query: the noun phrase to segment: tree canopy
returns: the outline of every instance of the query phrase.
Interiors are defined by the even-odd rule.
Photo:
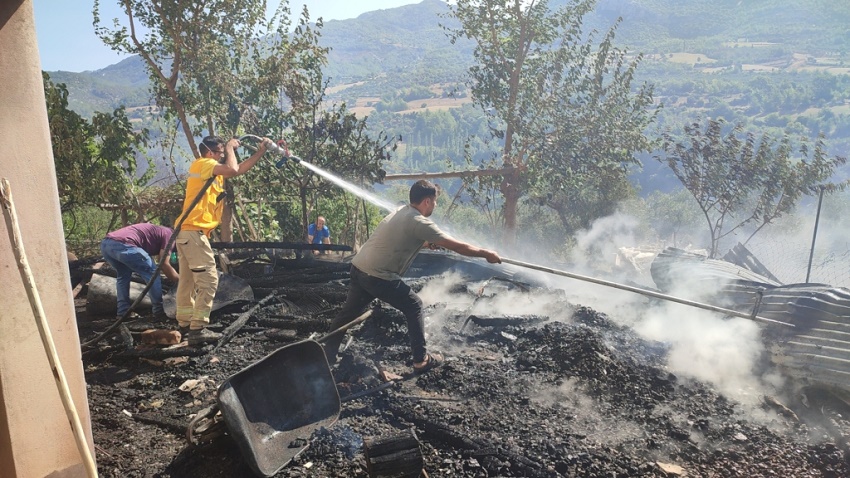
[[[643,131],[655,115],[650,85],[641,85],[632,92],[632,79],[642,57],[630,55],[614,45],[615,24],[597,43],[596,32],[583,32],[583,17],[595,7],[595,0],[578,0],[552,11],[547,0],[459,0],[450,10],[450,16],[460,21],[461,27],[447,30],[453,42],[465,37],[475,42],[474,64],[469,70],[469,84],[474,100],[491,118],[491,134],[504,144],[499,154],[503,166],[512,170],[502,177],[499,187],[504,200],[502,210],[505,244],[512,244],[516,235],[517,204],[523,196],[550,197],[557,194],[561,199],[552,203],[560,206],[566,199],[580,194],[586,178],[624,178],[627,164],[637,163],[633,153],[650,149]],[[559,213],[569,213],[562,207]]]
[[[151,79],[152,91],[157,105],[162,107],[167,117],[177,120],[195,157],[199,155],[194,137],[205,131],[214,135],[223,124],[231,127],[224,135],[234,135],[236,120],[242,111],[250,107],[257,94],[266,93],[268,88],[278,92],[278,86],[262,79],[268,68],[280,68],[289,72],[289,60],[300,45],[297,41],[290,43],[287,31],[289,24],[288,2],[281,2],[277,12],[270,21],[265,20],[266,0],[218,0],[161,2],[149,0],[119,0],[126,16],[124,20],[114,19],[111,27],[105,26],[100,17],[100,0],[95,0],[93,13],[96,33],[105,44],[120,52],[139,55],[144,61]],[[268,52],[274,52],[280,58],[272,59]]]
[[[685,126],[680,137],[669,131],[663,134],[663,152],[655,156],[657,160],[666,163],[696,201],[704,216],[710,234],[710,256],[715,257],[720,253],[719,246],[723,238],[749,225],[754,227],[749,236],[751,238],[764,227],[791,211],[804,195],[816,195],[821,188],[831,191],[845,188],[847,183],[836,184],[828,182],[836,168],[846,163],[846,157],[827,157],[822,136],[816,140],[812,149],[805,138],[796,146],[789,133],[778,141],[766,133],[747,132],[740,123],[728,128],[725,120],[707,119],[704,125],[698,121]]]
[[[194,138],[202,132],[224,136],[240,136],[244,133],[286,139],[294,153],[312,164],[341,172],[348,178],[375,182],[392,143],[385,135],[378,134],[374,140],[366,133],[365,123],[347,111],[345,105],[328,105],[325,101],[326,82],[321,71],[327,63],[328,49],[319,45],[322,21],[311,24],[306,6],[292,32],[288,3],[283,0],[271,20],[265,21],[266,4],[264,0],[225,1],[221,0],[160,2],[149,0],[121,0],[126,12],[126,25],[116,20],[113,28],[102,27],[95,2],[95,28],[103,41],[117,50],[140,55],[144,59],[151,77],[155,100],[169,118],[176,118],[195,156],[199,155]],[[305,169],[289,168],[283,171],[260,167],[255,173],[228,182],[228,189],[238,184],[259,204],[275,203],[294,188],[301,200],[301,213],[304,230],[314,193],[333,195],[338,193]],[[232,206],[242,208],[245,221],[251,226],[248,208],[231,196],[222,221],[222,240],[230,240],[229,221]],[[256,205],[254,215],[271,214]]]
[[[150,167],[144,176],[137,177],[136,153],[146,144],[147,130],[136,131],[128,119],[123,108],[117,108],[111,113],[95,113],[90,122],[68,108],[68,91],[64,83],[54,84],[45,72],[43,78],[60,202],[62,212],[85,206],[123,205],[132,203],[133,187],[145,184],[153,172]]]

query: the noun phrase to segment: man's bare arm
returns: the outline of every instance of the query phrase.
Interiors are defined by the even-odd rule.
[[[446,238],[434,243],[436,245],[456,252],[465,256],[485,258],[489,263],[501,263],[501,259],[498,254],[494,251],[477,247],[468,243],[456,240],[452,238]]]
[[[241,145],[239,139],[232,139],[227,142],[224,147],[225,153],[225,162],[217,165],[213,170],[213,175],[219,175],[225,178],[229,178],[241,175],[245,173],[252,168],[265,153],[267,150],[267,142],[271,141],[264,137],[257,151],[247,159],[241,163],[237,162],[236,157],[235,149]]]
[[[170,265],[170,255],[164,250],[162,250],[159,255],[158,261],[162,263],[161,269],[168,279],[177,282],[179,279],[179,275],[174,268]]]

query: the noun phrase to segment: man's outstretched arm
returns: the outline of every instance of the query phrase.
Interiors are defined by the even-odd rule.
[[[489,263],[501,263],[501,257],[494,251],[477,247],[468,243],[456,240],[449,237],[436,242],[433,244],[448,249],[465,256],[485,258]]]

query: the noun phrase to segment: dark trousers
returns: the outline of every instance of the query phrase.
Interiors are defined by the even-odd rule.
[[[331,324],[331,330],[336,330],[359,316],[373,299],[377,298],[391,305],[403,313],[407,320],[408,333],[414,361],[419,362],[424,360],[426,352],[426,344],[424,334],[424,320],[422,312],[423,306],[421,299],[401,280],[386,280],[371,276],[352,266],[350,273],[350,285],[346,302]],[[340,345],[345,335],[341,333],[329,338],[325,341],[325,352],[328,357],[329,362],[334,363]]]

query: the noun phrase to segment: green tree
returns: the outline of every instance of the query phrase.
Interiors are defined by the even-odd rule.
[[[632,57],[614,45],[615,24],[597,44],[595,32],[587,33],[582,30],[584,16],[595,8],[595,0],[576,0],[555,11],[550,10],[547,0],[460,0],[450,7],[450,16],[460,21],[460,28],[447,29],[452,42],[467,38],[475,41],[474,64],[469,70],[469,86],[476,104],[491,117],[491,132],[503,145],[498,155],[504,167],[511,170],[500,179],[499,189],[504,199],[501,208],[505,245],[513,244],[516,236],[518,202],[525,195],[548,197],[552,192],[562,197],[575,197],[582,189],[584,180],[588,177],[617,179],[625,175],[626,165],[637,162],[634,152],[649,150],[649,142],[642,132],[655,116],[651,87],[645,84],[632,91],[632,81],[641,56]]]
[[[215,135],[218,123],[227,124],[228,115],[245,107],[240,100],[244,95],[242,89],[256,71],[248,65],[255,53],[264,47],[265,38],[274,38],[273,26],[288,13],[288,4],[284,1],[273,19],[265,24],[266,0],[207,0],[199,1],[179,0],[168,2],[148,0],[117,0],[124,9],[126,24],[114,18],[111,27],[105,26],[100,17],[100,0],[95,0],[93,9],[95,32],[105,44],[120,52],[139,55],[144,61],[151,79],[152,90],[157,105],[161,107],[167,118],[176,119],[186,138],[194,157],[200,156],[194,137],[205,130]],[[276,37],[278,42],[288,42],[285,35]]]
[[[134,204],[134,188],[143,187],[154,172],[152,164],[148,161],[148,170],[143,176],[137,177],[136,153],[146,144],[147,130],[135,131],[123,108],[116,109],[111,113],[95,113],[90,122],[68,108],[68,91],[65,84],[53,84],[48,74],[43,73],[44,86],[61,208],[63,213],[87,206],[103,207],[107,205],[130,206]]]
[[[568,188],[549,188],[550,192],[545,198],[541,198],[541,204],[545,205],[555,211],[568,237],[583,229],[590,228],[595,219],[613,214],[617,209],[619,203],[635,196],[635,191],[625,175],[617,175],[607,176],[591,174],[581,175],[577,172],[573,172],[575,184]]]
[[[305,7],[294,33],[297,43],[270,46],[266,56],[255,59],[265,88],[253,94],[251,101],[254,106],[243,115],[241,123],[256,130],[273,131],[287,138],[288,149],[301,159],[362,187],[381,181],[384,173],[382,166],[396,146],[396,139],[381,133],[371,135],[367,133],[366,121],[349,112],[345,104],[328,104],[325,93],[329,84],[322,73],[327,64],[327,49],[319,46],[322,22],[310,26],[309,13]],[[335,203],[346,211],[341,216],[351,220],[352,224],[336,225],[338,229],[356,230],[363,221],[358,220],[364,205],[358,201],[349,201],[340,187],[324,179],[307,168],[288,163],[284,169],[263,168],[254,175],[244,178],[247,192],[258,198],[269,198],[295,194],[300,204],[300,222],[303,240],[320,198],[336,199]],[[287,98],[286,107],[282,107],[280,97]]]
[[[266,0],[220,0],[159,2],[151,0],[120,0],[126,15],[126,26],[116,19],[112,28],[102,26],[99,15],[99,1],[94,6],[96,32],[106,44],[119,51],[139,55],[145,62],[152,82],[155,101],[162,108],[167,119],[177,119],[195,158],[200,156],[194,137],[204,132],[226,136],[241,135],[247,127],[255,128],[250,132],[268,136],[281,133],[292,122],[287,110],[307,96],[304,79],[312,75],[317,63],[323,63],[327,51],[315,42],[315,29],[308,27],[309,17],[305,7],[299,24],[291,34],[288,3],[283,1],[270,21],[265,20]],[[232,238],[231,220],[234,207],[242,208],[231,193],[222,220],[221,239],[226,242]],[[237,186],[249,183],[252,178],[239,178],[226,184],[230,192]],[[249,214],[241,211],[247,223]]]
[[[833,175],[837,167],[847,162],[843,157],[827,157],[823,137],[818,137],[812,150],[804,138],[799,147],[795,148],[788,133],[778,142],[769,135],[745,132],[741,123],[724,132],[724,120],[708,120],[704,126],[697,122],[685,126],[682,141],[669,132],[663,134],[663,154],[655,155],[656,159],[667,164],[696,201],[705,219],[710,235],[710,257],[718,257],[720,240],[747,225],[755,227],[746,242],[766,226],[793,209],[803,195],[816,195],[821,188],[831,191],[844,189],[848,183],[835,184],[827,182]]]

